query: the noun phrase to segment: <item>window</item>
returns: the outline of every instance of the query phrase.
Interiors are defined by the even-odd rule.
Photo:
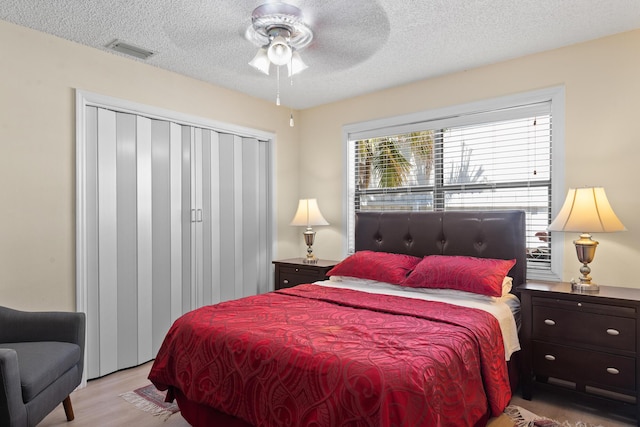
[[[346,129],[348,168],[348,217],[347,221],[348,253],[353,252],[353,236],[355,211],[422,210],[427,211],[460,210],[522,209],[526,212],[527,230],[528,278],[552,278],[559,269],[561,248],[555,251],[546,229],[552,218],[555,195],[563,192],[562,177],[552,168],[556,154],[560,157],[563,138],[563,90],[556,89],[461,106],[448,109],[350,126]]]

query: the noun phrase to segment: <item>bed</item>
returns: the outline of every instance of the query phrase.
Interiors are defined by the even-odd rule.
[[[409,426],[485,425],[490,417],[499,415],[509,402],[516,374],[518,300],[509,291],[526,281],[525,215],[523,211],[490,211],[484,212],[362,212],[356,216],[355,253],[335,267],[330,281],[307,284],[201,308],[184,315],[172,325],[153,364],[149,377],[159,390],[167,390],[167,400],[176,400],[186,421],[195,426],[255,427],[262,426]],[[495,305],[504,311],[503,299],[509,314],[502,319],[479,305]],[[469,302],[462,302],[470,282],[474,288]],[[502,323],[511,325],[511,331],[506,333]],[[393,282],[403,275],[401,285]]]

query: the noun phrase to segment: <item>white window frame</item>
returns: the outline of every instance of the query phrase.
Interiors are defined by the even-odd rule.
[[[347,256],[349,251],[348,247],[350,226],[353,222],[349,215],[350,198],[349,185],[349,140],[371,138],[382,135],[399,134],[415,129],[416,124],[433,120],[492,111],[528,104],[550,101],[553,124],[553,141],[551,149],[552,166],[551,173],[551,209],[553,218],[557,214],[565,198],[564,172],[565,158],[565,86],[556,86],[550,88],[510,95],[403,115],[372,120],[343,126],[343,168],[345,175],[343,182],[343,232],[345,237],[343,243],[343,256]],[[527,275],[528,279],[549,280],[561,280],[563,268],[563,247],[564,239],[551,239],[551,270],[528,271]]]

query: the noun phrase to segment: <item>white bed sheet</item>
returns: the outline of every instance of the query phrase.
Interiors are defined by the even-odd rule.
[[[328,280],[315,282],[315,284],[330,287],[350,289],[365,292],[398,296],[432,301],[436,301],[483,310],[491,314],[498,320],[502,334],[505,351],[505,359],[509,361],[512,354],[520,349],[516,320],[519,316],[520,310],[520,301],[515,295],[509,294],[499,298],[487,297],[460,292],[448,292],[444,290],[435,289],[411,288],[371,280],[343,277],[336,280]]]

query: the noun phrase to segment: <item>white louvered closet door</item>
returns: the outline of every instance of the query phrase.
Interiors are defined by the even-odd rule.
[[[171,323],[183,313],[204,305],[268,291],[270,287],[271,229],[269,142],[195,127],[92,106],[86,106],[86,222],[87,330],[87,378],[91,379],[125,368],[138,365],[154,358]]]

